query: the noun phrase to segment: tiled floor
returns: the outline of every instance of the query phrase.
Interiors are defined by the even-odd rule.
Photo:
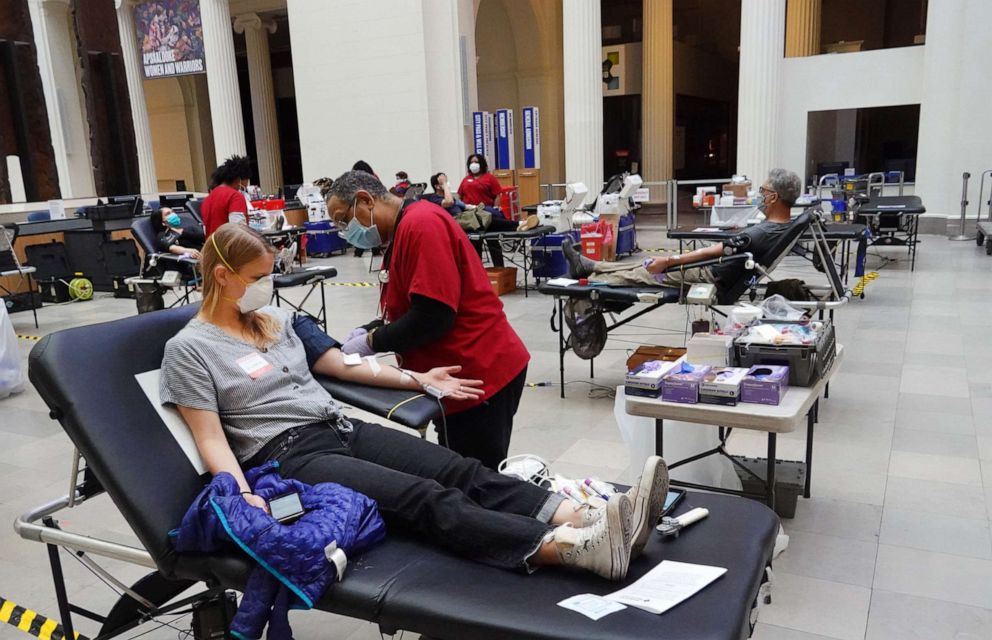
[[[992,366],[992,334],[992,260],[972,243],[956,243],[925,235],[915,274],[904,261],[883,266],[866,295],[837,313],[838,333],[848,352],[817,426],[813,498],[799,501],[796,518],[783,522],[792,544],[777,561],[773,604],[763,610],[755,638],[770,640],[837,638],[956,640],[992,639]],[[70,446],[32,389],[0,402],[0,596],[55,617],[57,612],[43,547],[17,539],[8,525],[23,510],[66,492]],[[567,400],[559,400],[557,387],[527,388],[518,417],[511,449],[543,455],[560,473],[626,479],[630,460],[613,417],[613,399],[588,397],[587,365],[569,354]],[[678,345],[687,319],[685,308],[673,306],[645,317],[614,336],[596,363],[596,383],[612,388],[621,380],[626,351],[639,341]],[[551,300],[518,292],[504,298],[507,314],[531,350],[530,382],[557,381],[557,340],[548,325]],[[39,314],[42,326],[37,333],[26,314],[13,316],[17,333],[39,335],[74,325],[105,321],[135,313],[134,302],[101,296],[93,302],[45,307]],[[379,637],[376,628],[364,622],[316,613],[294,614],[296,637],[356,640]],[[333,329],[342,333],[373,316],[376,304],[375,288],[329,287]],[[62,523],[68,528],[124,541],[133,540],[113,505],[104,499],[84,506]],[[80,604],[105,609],[114,595],[76,562],[66,559],[66,571]],[[347,256],[330,260],[341,271],[338,281],[371,281],[366,261]],[[741,452],[763,451],[764,440],[745,433],[733,436],[732,447]],[[780,438],[780,452],[802,452],[803,433]],[[660,229],[641,230],[641,246],[666,246]],[[107,564],[132,580],[142,572],[112,562]],[[176,630],[165,628],[148,633],[149,638],[176,638]],[[10,627],[0,626],[0,639],[27,637]],[[93,636],[97,627],[83,620],[80,631]],[[806,272],[786,261],[782,272]],[[888,255],[902,258],[898,250],[882,249]],[[21,341],[25,355],[33,343]]]

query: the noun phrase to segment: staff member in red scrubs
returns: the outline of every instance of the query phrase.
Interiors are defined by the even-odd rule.
[[[380,274],[380,308],[382,319],[352,332],[342,347],[342,352],[366,354],[395,351],[405,369],[425,370],[433,363],[461,364],[460,377],[484,380],[482,398],[467,400],[445,400],[447,446],[462,455],[476,458],[492,469],[507,455],[513,421],[525,383],[529,353],[507,320],[502,307],[466,234],[443,208],[426,201],[407,202],[389,193],[379,180],[365,172],[351,171],[336,179],[327,195],[328,214],[346,239],[355,246],[366,248],[388,245]]]
[[[245,156],[232,156],[217,167],[211,177],[212,189],[201,205],[201,214],[205,229],[205,236],[208,237],[222,225],[228,222],[238,222],[247,225],[248,203],[242,188],[246,187],[251,177],[251,166],[249,158]]]
[[[468,172],[459,185],[458,192],[460,199],[467,204],[472,205],[498,206],[497,200],[502,189],[500,183],[488,170],[488,165],[485,157],[477,154],[473,154],[468,157],[466,165]]]

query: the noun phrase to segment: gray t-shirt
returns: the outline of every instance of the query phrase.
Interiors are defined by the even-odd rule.
[[[282,329],[276,342],[265,350],[231,336],[216,326],[195,318],[166,344],[160,376],[160,396],[163,403],[217,412],[232,449],[239,462],[245,462],[273,438],[290,428],[326,421],[337,423],[343,420],[341,408],[310,374],[302,342],[293,330],[291,313],[275,307],[264,307],[261,311],[282,322]]]

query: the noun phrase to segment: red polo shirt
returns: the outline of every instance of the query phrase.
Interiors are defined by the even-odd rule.
[[[520,374],[529,361],[529,353],[505,316],[502,303],[493,291],[483,266],[465,233],[443,208],[422,200],[407,205],[393,237],[387,284],[383,285],[380,298],[386,321],[396,321],[410,309],[411,295],[416,294],[435,299],[456,311],[454,327],[441,339],[399,354],[403,367],[421,371],[440,366],[462,365],[459,377],[484,380],[484,398],[473,401],[446,401],[447,412],[453,413],[473,407],[494,395]]]
[[[247,202],[243,193],[226,185],[220,185],[212,189],[201,205],[201,214],[204,224],[206,237],[208,237],[222,225],[229,222],[229,217],[232,212],[242,213],[242,221],[247,222]]]
[[[460,184],[458,192],[463,202],[470,205],[482,204],[488,206],[499,205],[496,201],[502,190],[500,183],[492,174],[488,172],[478,176],[467,175]]]

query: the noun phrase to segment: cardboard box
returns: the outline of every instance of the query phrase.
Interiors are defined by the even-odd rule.
[[[658,398],[662,392],[662,384],[664,377],[676,367],[678,363],[669,361],[653,360],[645,362],[626,374],[625,379],[625,393],[631,395]]]
[[[699,385],[712,368],[707,365],[694,365],[681,361],[676,368],[663,379],[662,388],[662,400],[669,402],[695,404],[699,403]]]
[[[287,209],[283,211],[288,225],[299,227],[303,227],[309,220],[307,208],[295,208],[293,209]]]
[[[741,402],[771,405],[779,405],[788,387],[789,375],[789,367],[777,365],[755,365],[750,368],[741,385]]]
[[[707,364],[720,367],[725,367],[729,365],[733,342],[733,336],[704,333],[695,333],[689,340],[687,346],[687,361],[697,364]]]
[[[512,267],[487,267],[486,270],[489,280],[494,292],[498,297],[516,290],[516,277],[517,269]]]
[[[599,220],[608,222],[612,228],[612,239],[608,242],[603,242],[603,256],[602,260],[607,261],[615,261],[617,256],[616,251],[616,244],[619,237],[620,214],[599,214]]]
[[[706,374],[699,387],[699,402],[705,404],[713,404],[733,406],[739,402],[742,382],[749,370],[745,368],[727,367],[714,367]]]
[[[635,369],[640,365],[651,360],[657,360],[673,362],[685,356],[687,352],[686,348],[660,346],[642,345],[637,348],[633,354],[629,356],[626,362],[627,370],[631,371]]]
[[[721,186],[721,195],[724,194],[732,195],[735,197],[746,197],[748,192],[751,188],[751,182],[747,181],[742,183],[727,183]]]

